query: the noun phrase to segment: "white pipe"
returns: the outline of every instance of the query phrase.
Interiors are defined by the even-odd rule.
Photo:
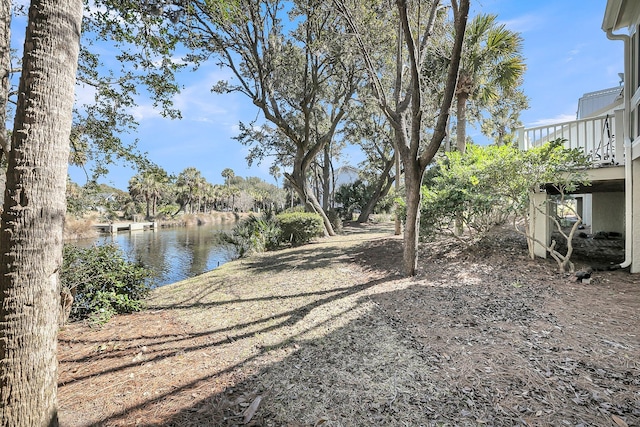
[[[624,113],[623,117],[624,123],[625,178],[625,259],[618,267],[625,268],[630,266],[632,262],[633,238],[633,168],[631,142],[630,137],[631,133],[629,115],[631,110],[630,107],[630,80],[631,74],[630,65],[630,36],[625,34],[613,34],[612,29],[607,29],[606,34],[610,40],[620,40],[624,42],[624,86],[623,90],[624,104]]]
[[[624,261],[620,264],[620,268],[625,268],[630,266],[632,262],[633,224],[633,170],[631,165],[632,163],[632,151],[631,144],[628,142],[630,138],[625,138],[624,150],[625,152],[625,257]]]

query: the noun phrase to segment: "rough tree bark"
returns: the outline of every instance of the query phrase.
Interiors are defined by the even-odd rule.
[[[323,148],[323,167],[322,171],[323,175],[322,186],[322,206],[324,211],[327,212],[330,208],[330,203],[331,181],[330,182],[331,174],[331,151],[330,142]]]
[[[0,426],[12,427],[57,426],[57,370],[56,347],[60,293],[58,275],[62,260],[62,236],[66,204],[65,195],[74,92],[83,5],[82,0],[32,0],[29,12],[29,21],[26,33],[18,101],[9,157],[0,242],[0,405]]]
[[[467,102],[471,94],[473,82],[470,76],[465,72],[461,70],[457,83],[456,98],[457,102],[456,109],[457,124],[456,129],[456,145],[457,149],[460,153],[464,154],[466,150],[466,130],[467,120],[466,116],[467,108]]]
[[[304,203],[308,211],[318,213],[322,218],[325,230],[325,236],[334,236],[335,234],[332,224],[313,192],[309,187],[306,172],[308,169],[308,164],[313,157],[309,153],[305,156],[302,152],[297,152],[291,173],[284,173],[285,177]]]

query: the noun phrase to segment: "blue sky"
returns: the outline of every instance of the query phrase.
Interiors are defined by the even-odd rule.
[[[494,13],[509,29],[520,32],[524,40],[524,54],[528,68],[524,79],[524,91],[530,99],[530,109],[522,113],[523,122],[528,126],[575,119],[578,98],[585,93],[619,85],[619,73],[623,71],[622,42],[609,40],[601,29],[606,0],[472,0],[471,16],[481,13]],[[137,134],[124,137],[132,140],[138,137],[140,150],[148,152],[149,158],[169,172],[176,174],[190,166],[198,168],[209,182],[222,183],[221,171],[229,166],[239,176],[257,176],[273,184],[274,180],[268,173],[269,162],[248,168],[245,158],[248,150],[232,139],[237,133],[238,121],[249,121],[258,116],[258,111],[247,98],[237,94],[220,95],[211,93],[210,87],[231,74],[211,64],[204,65],[196,72],[183,75],[184,91],[174,99],[183,114],[183,120],[163,119],[152,107],[150,101],[142,100],[134,112],[141,125]],[[113,167],[111,173],[102,181],[125,190],[134,171],[127,167]],[[82,185],[85,181],[84,172],[73,167],[70,172],[72,179]],[[470,129],[467,134],[478,141],[483,140],[478,130]],[[345,161],[355,165],[360,159],[354,151]],[[77,93],[79,98],[88,95],[81,90]]]

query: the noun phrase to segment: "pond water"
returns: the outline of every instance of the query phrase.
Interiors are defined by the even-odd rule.
[[[102,235],[95,239],[79,241],[72,243],[79,246],[86,247],[96,244],[115,243],[123,250],[127,258],[131,261],[141,261],[143,265],[155,272],[157,276],[154,282],[155,286],[161,286],[175,282],[207,272],[230,260],[231,256],[227,248],[219,244],[215,234],[221,231],[229,231],[234,227],[233,223],[161,229],[157,231],[147,231],[121,232],[115,235]]]

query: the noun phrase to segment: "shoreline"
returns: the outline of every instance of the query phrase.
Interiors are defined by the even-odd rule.
[[[205,225],[228,223],[235,223],[256,213],[250,212],[214,212],[206,214],[183,214],[175,218],[163,219],[156,220],[160,228],[191,227]],[[64,230],[63,241],[67,243],[78,240],[97,238],[101,233],[95,229],[94,224],[98,223],[97,215],[94,213],[84,218],[67,218]]]

